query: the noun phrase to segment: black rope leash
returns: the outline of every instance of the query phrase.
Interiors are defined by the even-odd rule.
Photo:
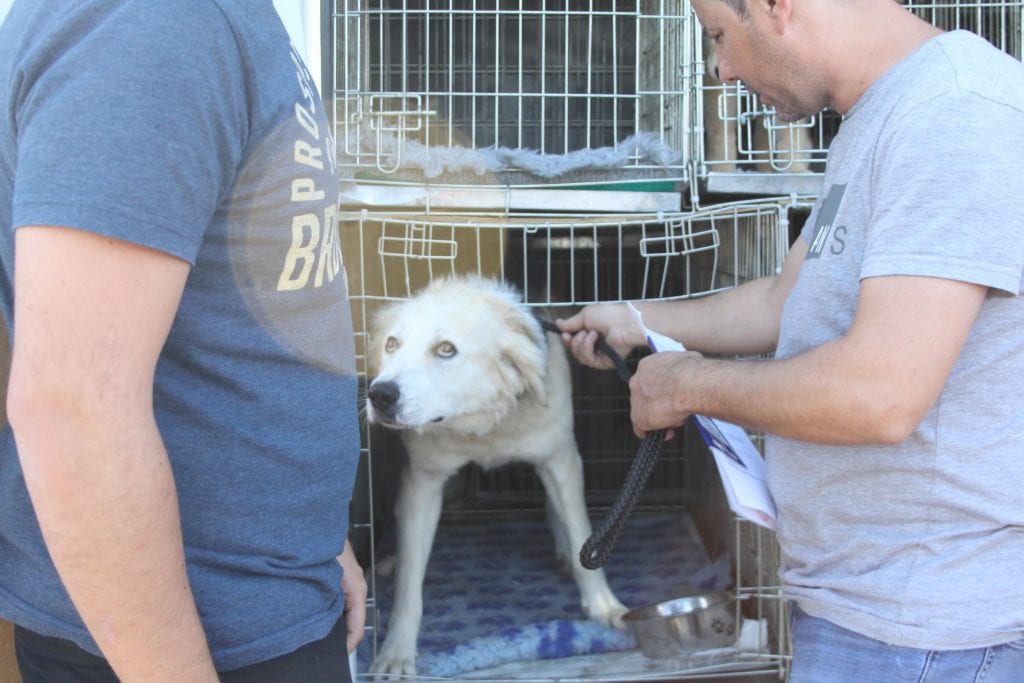
[[[580,562],[585,568],[593,570],[602,567],[607,561],[620,535],[625,522],[635,505],[660,453],[666,430],[662,429],[646,434],[629,469],[621,491],[613,505],[598,527],[585,542],[580,551]],[[600,336],[596,344],[597,348],[611,359],[620,378],[628,384],[631,374],[622,357]],[[562,333],[553,322],[541,320],[540,325],[549,332]]]

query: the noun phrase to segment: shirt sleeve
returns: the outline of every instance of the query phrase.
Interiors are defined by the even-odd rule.
[[[1017,171],[1019,150],[1024,149],[1024,112],[1012,106],[994,102],[972,92],[956,91],[936,96],[913,109],[892,125],[886,126],[880,138],[872,181],[873,207],[861,277],[892,275],[915,275],[939,277],[979,284],[1016,295],[1021,292],[1024,269],[1024,174]]]
[[[101,9],[68,9],[61,25],[23,52],[12,94],[18,152],[14,198],[14,225],[61,225],[86,230],[158,249],[193,263],[209,221],[232,182],[248,136],[246,64],[228,23],[213,2],[168,3],[136,1],[103,4]]]

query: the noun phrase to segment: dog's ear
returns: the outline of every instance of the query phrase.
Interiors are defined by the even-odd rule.
[[[547,339],[536,318],[522,306],[509,306],[504,312],[505,326],[508,331],[508,338],[502,343],[502,358],[506,365],[518,377],[510,378],[514,384],[522,384],[523,388],[530,390],[542,405],[547,405],[547,394],[545,380],[547,373]]]

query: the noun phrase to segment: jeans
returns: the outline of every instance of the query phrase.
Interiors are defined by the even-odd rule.
[[[352,683],[346,646],[346,622],[342,617],[325,638],[305,645],[292,652],[270,660],[218,674],[222,683]],[[26,629],[15,626],[15,649],[19,667],[24,683],[118,683],[118,678],[105,660],[86,651],[69,641],[40,635]]]
[[[1024,638],[1002,645],[974,649],[933,651],[891,646],[840,627],[826,620],[813,617],[791,604],[792,616],[793,661],[788,683],[1024,683]]]

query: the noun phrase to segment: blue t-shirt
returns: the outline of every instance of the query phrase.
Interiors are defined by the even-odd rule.
[[[340,569],[334,557],[342,551],[359,445],[353,334],[338,233],[333,140],[318,92],[269,0],[82,0],[73,3],[18,0],[0,30],[0,82],[8,96],[0,111],[0,306],[9,330],[13,317],[13,231],[24,225],[64,225],[162,250],[193,264],[179,309],[157,367],[154,393],[156,418],[172,464],[178,491],[189,576],[217,668],[231,669],[272,658],[325,635],[341,614]],[[48,557],[25,488],[9,428],[0,443],[0,615],[37,632],[73,640],[89,651],[99,652],[71,604]]]

